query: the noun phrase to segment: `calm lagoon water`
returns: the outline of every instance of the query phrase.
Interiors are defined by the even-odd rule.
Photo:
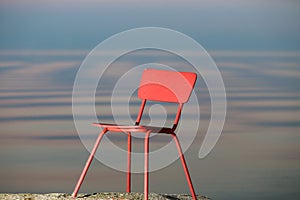
[[[208,125],[210,114],[210,99],[204,83],[199,77],[196,87],[201,109],[200,128],[192,145],[185,154],[197,193],[216,199],[300,199],[300,171],[299,143],[300,135],[300,91],[299,87],[300,65],[300,52],[289,51],[212,51],[210,53],[220,70],[226,87],[228,108],[225,126],[219,141],[211,153],[204,159],[198,159],[198,152]],[[77,71],[88,50],[51,50],[9,51],[1,50],[0,56],[0,192],[67,192],[71,194],[88,154],[79,138],[74,125],[72,114],[72,89]],[[125,191],[126,174],[109,168],[95,159],[80,192]],[[189,193],[179,159],[172,165],[150,174],[150,191],[161,193]],[[105,76],[108,80],[125,69],[148,62],[158,62],[172,66],[189,67],[183,60],[163,52],[149,50],[143,53],[137,52],[124,56],[115,62]],[[97,93],[97,111],[103,114],[103,120],[110,121],[110,91],[113,86],[113,81],[100,84]],[[143,174],[133,174],[133,191],[142,192]],[[111,134],[110,139],[125,149],[126,137]],[[155,138],[151,144],[153,149],[159,146],[163,139]],[[134,140],[136,151],[142,151],[142,145],[139,140]],[[133,98],[132,108],[138,106],[137,100]]]

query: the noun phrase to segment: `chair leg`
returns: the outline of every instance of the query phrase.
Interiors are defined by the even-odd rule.
[[[185,159],[182,151],[181,146],[177,137],[175,134],[172,134],[172,136],[175,141],[178,151],[179,155],[180,155],[180,159],[184,170],[185,174],[189,187],[191,194],[193,199],[195,200],[197,199],[194,189],[191,179]]]
[[[127,160],[128,160],[127,163],[128,161],[127,166],[127,185],[126,192],[129,193],[131,192],[131,134],[130,132],[126,133],[128,134],[128,145]]]
[[[148,169],[149,167],[149,155],[148,157],[149,151],[149,137],[151,133],[151,131],[147,131],[145,136],[144,153],[144,200],[148,200],[148,188],[149,188],[148,184],[149,180],[148,181],[149,175]]]
[[[80,177],[74,190],[72,194],[73,199],[74,198],[76,197],[79,190],[85,177],[88,170],[91,164],[98,147],[103,136],[107,131],[107,129],[103,129],[103,130],[99,135],[97,139],[95,144],[94,145],[92,152],[91,152],[89,157],[83,170]]]

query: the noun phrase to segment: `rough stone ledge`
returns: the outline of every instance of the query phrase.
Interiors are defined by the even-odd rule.
[[[78,194],[77,198],[75,199],[80,200],[134,200],[143,200],[143,194],[141,193],[127,193],[107,192],[102,192],[104,193],[82,194]],[[3,200],[74,200],[72,199],[71,194],[59,193],[39,194],[21,193],[19,194],[0,194],[0,199]],[[192,200],[192,196],[185,194],[162,194],[150,193],[149,196],[149,200]],[[210,199],[204,196],[197,196],[197,200],[208,200]]]

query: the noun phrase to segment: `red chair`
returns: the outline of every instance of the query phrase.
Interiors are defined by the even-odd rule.
[[[175,133],[176,128],[178,124],[183,106],[184,103],[187,102],[193,89],[197,76],[195,73],[189,72],[181,72],[161,70],[151,69],[146,69],[143,73],[138,92],[138,96],[142,101],[135,125],[126,126],[114,124],[94,123],[93,125],[103,128],[97,139],[92,151],[88,159],[72,195],[74,197],[76,197],[90,165],[96,152],[102,138],[105,133],[109,131],[116,132],[125,132],[128,136],[128,152],[127,175],[127,187],[126,192],[131,192],[131,132],[145,132],[144,161],[144,199],[148,200],[148,169],[149,137],[151,133],[156,133],[169,134],[175,141],[190,190],[192,196],[194,200],[197,199],[181,147],[178,139]],[[140,125],[140,122],[147,99],[148,100],[153,101],[178,103],[178,110],[172,127],[162,127],[144,126]]]

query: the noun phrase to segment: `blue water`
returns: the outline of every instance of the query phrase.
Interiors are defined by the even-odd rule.
[[[191,147],[186,153],[186,157],[197,193],[209,196],[214,199],[299,199],[300,162],[299,157],[299,129],[300,125],[299,114],[299,94],[300,52],[284,52],[284,56],[278,56],[278,52],[270,52],[265,56],[260,56],[260,52],[252,53],[248,51],[240,52],[212,51],[211,54],[222,74],[226,88],[228,105],[226,122],[219,141],[211,153],[203,160],[198,159],[198,152],[210,118],[209,97],[202,79],[198,79],[199,94],[201,113],[200,129]],[[75,128],[72,115],[72,90],[74,77],[86,52],[82,51],[78,56],[71,50],[65,50],[65,55],[61,56],[53,50],[50,58],[47,51],[29,52],[25,56],[19,51],[1,54],[0,95],[0,124],[1,128],[0,141],[0,192],[67,192],[71,193],[88,154],[81,142]],[[81,192],[125,191],[126,175],[105,166],[98,161],[95,161],[82,188]],[[178,161],[163,169],[150,173],[150,191],[161,193],[189,193],[180,162]],[[130,58],[134,64],[152,60],[171,60],[180,65],[186,64],[178,58],[168,55],[164,52],[147,50],[142,54],[134,53],[116,61],[115,67]],[[105,99],[97,101],[97,108],[104,120],[110,120],[109,101]],[[133,179],[133,191],[142,192],[142,174],[134,174]],[[110,139],[123,148],[126,148],[126,137],[111,134]],[[153,148],[164,140],[159,138],[153,141]],[[136,140],[137,151],[142,151],[142,144]],[[137,102],[130,105],[134,107],[139,106]],[[100,86],[109,89],[112,85]]]

